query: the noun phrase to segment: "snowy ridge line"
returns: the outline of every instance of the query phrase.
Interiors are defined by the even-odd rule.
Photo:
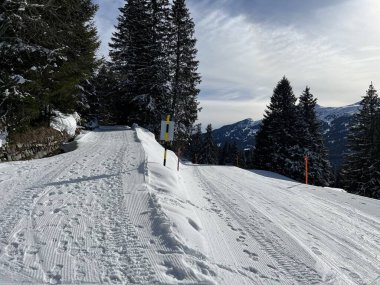
[[[214,280],[215,274],[213,270],[207,265],[207,257],[199,251],[188,246],[181,235],[176,229],[177,225],[168,214],[170,207],[170,203],[181,204],[186,205],[186,199],[180,198],[175,192],[182,188],[177,184],[178,174],[176,170],[176,155],[169,150],[166,168],[160,165],[162,164],[159,153],[163,152],[163,148],[156,142],[153,134],[141,128],[136,128],[137,136],[141,142],[145,151],[145,178],[146,184],[149,194],[149,202],[151,209],[151,216],[153,223],[152,227],[154,235],[158,236],[164,249],[157,252],[164,257],[163,265],[167,268],[166,273],[169,277],[174,277],[173,282],[164,282],[159,284],[177,284],[178,281],[182,284],[194,284],[217,285]],[[170,180],[171,184],[165,184],[161,185],[156,181],[159,180]],[[154,146],[154,151],[151,147]]]

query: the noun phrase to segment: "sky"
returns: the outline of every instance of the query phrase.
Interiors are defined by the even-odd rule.
[[[275,87],[278,81],[284,76],[288,77],[297,98],[308,85],[321,106],[341,106],[355,103],[361,100],[371,82],[380,90],[380,0],[186,0],[195,24],[198,51],[199,71],[202,77],[199,99],[202,110],[199,115],[199,121],[204,125],[211,123],[216,128],[248,118],[256,120],[261,119]],[[108,44],[119,14],[118,8],[125,4],[123,0],[94,0],[100,5],[95,20],[102,44],[98,54],[108,57]]]

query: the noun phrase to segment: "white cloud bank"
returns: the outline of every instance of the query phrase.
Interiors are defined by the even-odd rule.
[[[289,19],[286,24],[274,23],[268,16],[268,21],[263,22],[263,15],[258,21],[249,10],[245,15],[229,13],[229,9],[242,0],[187,0],[196,24],[197,46],[199,50],[200,70],[202,77],[200,100],[203,110],[198,117],[203,124],[212,123],[214,128],[250,117],[261,120],[265,107],[269,102],[275,84],[285,75],[290,79],[297,97],[308,84],[313,92],[322,106],[336,106],[350,104],[360,100],[371,81],[380,90],[380,0],[349,0],[315,10],[304,11],[305,16]],[[99,55],[108,55],[108,43],[117,21],[118,9],[124,4],[124,0],[97,0],[100,5],[100,10],[95,18],[102,44]]]
[[[204,108],[199,120],[205,124],[211,122],[216,127],[249,117],[260,119],[277,82],[285,75],[289,78],[297,96],[308,85],[312,88],[312,92],[317,96],[321,105],[334,106],[349,104],[359,101],[371,81],[380,85],[380,17],[380,2],[376,0],[353,0],[310,12],[310,21],[299,22],[284,26],[272,23],[259,23],[247,15],[231,16],[226,10],[231,1],[227,0],[210,6],[208,1],[192,2],[191,10],[196,22],[196,33],[198,42],[200,69],[203,78],[200,102]]]

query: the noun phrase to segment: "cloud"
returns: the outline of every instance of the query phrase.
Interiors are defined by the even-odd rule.
[[[380,4],[375,0],[334,1],[331,5],[319,6],[314,2],[314,11],[304,5],[303,13],[309,17],[300,17],[285,24],[274,21],[262,21],[262,17],[255,18],[255,13],[231,13],[232,2],[228,0],[211,2],[206,1],[191,1],[190,7],[196,23],[196,34],[198,42],[200,69],[203,78],[200,100],[202,106],[206,106],[204,113],[200,115],[200,119],[216,123],[226,120],[226,116],[232,122],[249,117],[255,117],[258,112],[262,114],[276,84],[285,74],[290,80],[297,96],[307,85],[311,86],[313,94],[318,97],[320,104],[328,106],[349,104],[359,101],[371,81],[380,82],[378,67],[380,55],[380,38],[373,36],[380,34]],[[263,106],[261,112],[257,110],[250,115],[245,106],[252,105]],[[245,111],[237,112],[229,106],[234,106]],[[218,111],[210,110],[218,107]],[[287,15],[291,12],[282,11]],[[211,115],[208,120],[206,113]]]
[[[200,116],[202,122],[218,125],[222,122],[230,123],[250,117],[257,119],[261,117],[277,82],[285,75],[289,78],[296,94],[300,95],[305,86],[309,84],[314,95],[318,97],[320,105],[335,106],[358,102],[372,80],[375,85],[380,83],[379,63],[380,59],[380,5],[378,0],[333,0],[329,1],[311,0],[289,0],[285,1],[263,0],[187,0],[188,4],[195,21],[198,53],[202,78],[200,102],[204,109]],[[108,44],[119,14],[118,8],[125,4],[123,0],[97,0],[101,8],[95,18],[102,44],[99,54],[108,56]]]

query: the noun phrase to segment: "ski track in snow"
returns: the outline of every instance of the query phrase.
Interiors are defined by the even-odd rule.
[[[208,166],[188,166],[188,171],[193,172],[192,176],[198,179],[198,187],[205,190],[205,199],[209,201],[210,210],[216,213],[221,221],[230,226],[231,230],[236,232],[236,240],[243,246],[243,251],[252,259],[248,268],[253,274],[261,274],[259,279],[268,278],[268,283],[276,281],[280,284],[368,284],[380,274],[380,235],[379,220],[338,201],[333,201],[314,194],[309,191],[317,191],[316,187],[302,185],[302,191],[298,183],[277,179],[271,181],[272,185],[268,185],[268,180],[253,173],[235,168]],[[263,266],[262,256],[271,259],[268,264],[269,270]],[[225,251],[232,247],[227,241]],[[350,194],[340,193],[333,195],[346,196]],[[359,199],[367,198],[350,195]],[[234,253],[235,259],[240,254]],[[246,264],[246,260],[239,263]],[[250,179],[243,178],[248,175]]]
[[[0,284],[202,284],[206,285],[255,284],[359,284],[376,285],[380,280],[380,205],[378,201],[318,187],[303,185],[272,173],[242,170],[234,167],[204,166],[188,164],[180,164],[181,172],[176,172],[176,156],[169,151],[167,167],[162,166],[162,149],[154,140],[153,136],[142,129],[132,130],[126,127],[99,128],[78,140],[79,148],[72,152],[40,160],[0,164]]]

